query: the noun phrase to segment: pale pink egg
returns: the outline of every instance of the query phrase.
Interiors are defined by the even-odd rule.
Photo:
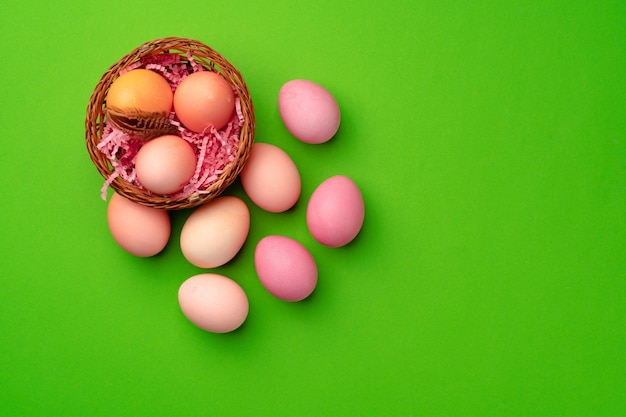
[[[169,240],[171,229],[171,224],[167,211],[146,206],[133,202],[114,192],[109,202],[107,210],[107,220],[110,231],[117,244],[130,254],[141,257],[149,257],[157,254],[163,250]]]
[[[307,205],[306,221],[310,232],[317,241],[325,246],[334,247],[344,246],[353,240],[360,232],[364,219],[365,211],[363,197],[357,185],[349,177],[338,175],[327,179],[318,186],[313,193]]]
[[[235,330],[243,324],[247,317],[249,309],[249,304],[247,296],[239,284],[227,277],[216,274],[205,273],[190,277],[179,286],[178,297],[179,305],[184,315],[195,325],[204,330],[215,333],[227,333]]]
[[[301,180],[299,172],[295,164],[288,154],[277,146],[265,143],[254,143],[250,155],[240,175],[242,185],[249,198],[258,206],[267,211],[276,213],[285,211],[294,206],[300,196],[301,188]]]
[[[196,168],[197,160],[194,150],[188,142],[178,136],[170,135],[165,135],[146,142],[137,153],[135,165],[137,180],[148,190],[159,195],[171,195],[181,190],[190,180],[194,174]]]
[[[336,133],[339,127],[341,118],[338,103],[330,92],[320,85],[311,81],[299,79],[290,81],[284,84],[279,92],[278,101],[279,112],[284,125],[293,136],[303,142],[313,144],[319,144],[330,140]]]
[[[202,133],[212,126],[218,130],[225,126],[231,118],[235,107],[235,96],[232,88],[224,78],[218,73],[210,71],[203,71],[193,73],[183,79],[174,92],[173,104],[175,113],[185,127],[195,132]]]
[[[308,250],[299,242],[291,238],[284,236],[273,235],[261,239],[255,248],[254,261],[257,274],[263,286],[273,295],[282,300],[292,302],[303,300],[311,294],[317,285],[318,277],[318,270],[314,259]]]
[[[198,208],[188,217],[183,226],[180,238],[180,245],[183,255],[191,264],[203,268],[213,268],[223,265],[232,259],[239,252],[246,240],[250,225],[250,215],[246,204],[239,198],[232,196],[223,196],[215,199]]]

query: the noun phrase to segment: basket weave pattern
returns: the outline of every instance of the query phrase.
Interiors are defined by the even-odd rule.
[[[175,210],[194,207],[210,201],[222,193],[228,186],[232,184],[241,171],[250,153],[254,138],[255,122],[253,106],[247,86],[238,70],[217,52],[200,42],[185,38],[172,37],[158,39],[145,43],[123,57],[106,71],[97,85],[89,101],[85,123],[86,133],[86,143],[89,154],[101,175],[106,179],[113,175],[113,169],[108,159],[97,148],[103,133],[106,121],[106,96],[111,85],[122,70],[146,57],[161,54],[179,54],[185,62],[189,53],[196,62],[208,70],[221,73],[228,83],[234,87],[239,99],[244,121],[240,131],[239,143],[235,160],[228,165],[218,179],[201,193],[195,193],[189,196],[177,198],[157,195],[127,182],[118,176],[110,185],[119,194],[133,201],[146,206],[162,209]]]

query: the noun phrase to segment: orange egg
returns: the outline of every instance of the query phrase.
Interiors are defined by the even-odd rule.
[[[173,98],[173,93],[169,84],[166,79],[157,73],[146,69],[137,69],[126,72],[116,79],[112,84],[107,94],[106,106],[110,108],[115,108],[122,111],[135,111],[151,113],[169,114],[172,108]]]
[[[224,127],[232,116],[235,105],[235,98],[233,90],[226,80],[219,73],[208,71],[200,71],[192,74],[183,79],[175,91],[173,102],[175,113],[186,128],[201,134],[212,126],[218,130]]]

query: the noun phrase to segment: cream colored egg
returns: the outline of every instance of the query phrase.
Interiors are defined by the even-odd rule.
[[[187,279],[179,288],[178,297],[180,307],[184,315],[194,324],[204,330],[215,333],[225,333],[233,331],[241,326],[247,317],[249,308],[247,296],[241,286],[231,279],[221,275],[208,273],[196,275]]]
[[[223,265],[232,259],[239,252],[246,240],[250,224],[250,215],[246,204],[239,198],[232,196],[219,197],[196,209],[188,218],[182,228],[180,239],[181,250],[184,256],[191,264],[203,268],[213,268]]]

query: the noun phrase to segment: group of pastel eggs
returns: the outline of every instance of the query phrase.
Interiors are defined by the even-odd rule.
[[[166,78],[155,71],[144,68],[136,68],[123,73],[111,85],[107,93],[106,103],[107,113],[113,124],[118,117],[143,119],[144,124],[158,123],[159,119],[168,122],[168,116],[172,110],[184,127],[193,133],[202,134],[212,129],[220,130],[230,121],[235,111],[236,96],[232,88],[220,73],[211,71],[200,71],[191,73],[183,78],[174,90]],[[155,138],[146,137],[145,143],[141,146],[135,157],[134,166],[138,183],[147,190],[158,195],[172,195],[180,191],[192,178],[196,170],[198,160],[194,149],[188,141],[175,134],[163,134]]]
[[[216,198],[194,210],[185,221],[180,234],[180,248],[183,255],[194,266],[210,269],[225,265],[237,255],[247,239],[250,226],[250,212],[245,202],[238,197],[225,195]],[[226,333],[239,328],[247,318],[249,310],[248,298],[240,285],[232,279],[216,273],[202,273],[191,277],[183,282],[178,291],[178,301],[183,314],[195,325],[209,332]],[[311,194],[306,207],[306,224],[315,241],[329,247],[339,247],[350,243],[359,233],[364,220],[364,201],[358,186],[347,176],[337,175],[324,180]],[[314,291],[318,280],[318,272],[315,260],[304,245],[288,236],[270,235],[257,242],[254,254],[255,269],[262,286],[276,298],[290,302],[304,300]],[[301,178],[298,168],[286,152],[274,144],[256,142],[252,145],[251,152],[239,176],[243,189],[251,201],[261,209],[273,213],[285,212],[295,205],[301,195]],[[320,85],[308,80],[292,80],[283,85],[278,95],[278,105],[280,116],[287,130],[297,139],[308,144],[322,144],[335,136],[340,124],[340,108],[330,92]],[[171,226],[167,211],[138,204],[115,193],[110,198],[107,211],[108,226],[113,238],[122,249],[135,256],[150,257],[161,252],[170,240]],[[218,129],[230,119],[235,108],[231,87],[219,74],[207,71],[200,77],[193,74],[184,79],[171,95],[171,105],[186,128],[199,132],[212,127]],[[166,195],[179,191],[194,172],[187,167],[195,165],[195,154],[185,140],[174,135],[167,135],[148,140],[138,151],[136,161],[137,176],[146,189],[156,194]],[[145,101],[153,103],[161,101],[161,107],[143,108],[145,112],[161,112],[167,107],[168,93],[163,91]],[[127,94],[114,83],[109,92],[122,97],[136,94]],[[118,102],[107,97],[107,104]],[[138,70],[131,70],[117,80]]]

